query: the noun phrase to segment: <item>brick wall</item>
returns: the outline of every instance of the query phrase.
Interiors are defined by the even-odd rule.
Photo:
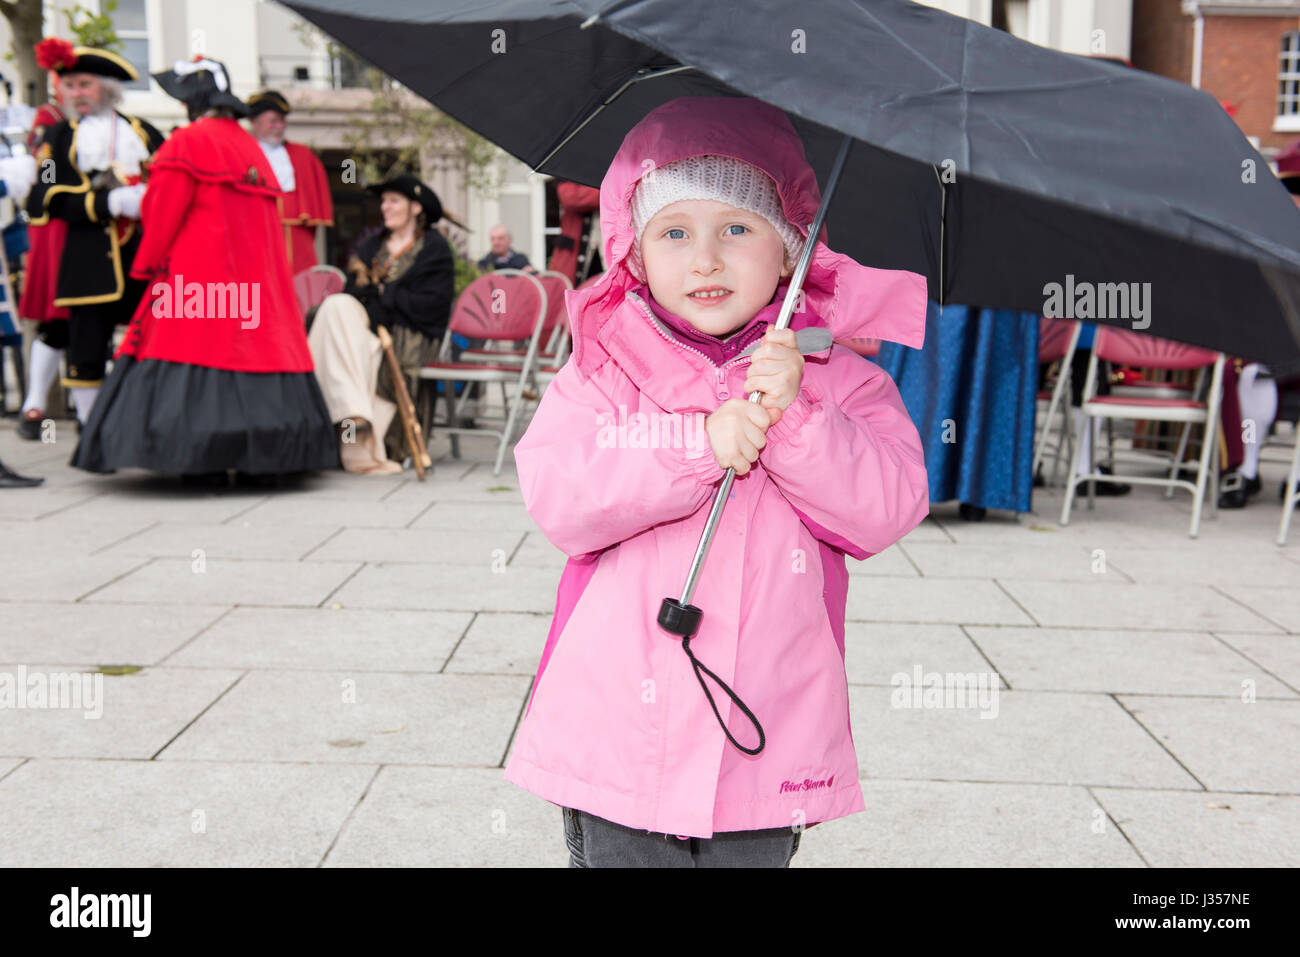
[[[1221,102],[1230,102],[1236,106],[1235,120],[1247,135],[1258,136],[1262,149],[1280,147],[1297,138],[1300,133],[1274,133],[1272,129],[1277,106],[1279,58],[1283,32],[1300,28],[1300,17],[1212,16],[1205,18],[1202,76],[1202,87]]]
[[[1237,108],[1234,118],[1247,136],[1258,136],[1261,149],[1267,153],[1300,137],[1300,132],[1275,133],[1272,129],[1277,106],[1279,57],[1283,32],[1300,28],[1300,18],[1212,15],[1205,17],[1202,60],[1201,87],[1222,103],[1231,103]],[[1181,0],[1133,0],[1133,66],[1187,83],[1192,81],[1195,18],[1181,13]]]
[[[1181,0],[1133,0],[1133,25],[1131,61],[1135,67],[1186,83],[1191,83],[1193,39],[1193,19],[1181,13]]]

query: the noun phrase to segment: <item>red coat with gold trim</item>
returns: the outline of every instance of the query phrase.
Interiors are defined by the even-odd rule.
[[[280,194],[281,214],[288,240],[291,276],[318,264],[315,245],[317,226],[333,226],[333,210],[328,181],[322,163],[310,149],[303,145],[286,141],[284,145],[294,169],[295,190]]]

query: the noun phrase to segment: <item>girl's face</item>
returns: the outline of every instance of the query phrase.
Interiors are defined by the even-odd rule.
[[[724,336],[742,327],[770,302],[780,279],[791,274],[785,263],[784,243],[772,225],[763,216],[714,200],[680,200],[661,209],[645,228],[641,240],[641,253],[651,294],[660,305],[687,320],[695,328],[710,335]],[[699,293],[723,291],[721,295],[705,297]]]

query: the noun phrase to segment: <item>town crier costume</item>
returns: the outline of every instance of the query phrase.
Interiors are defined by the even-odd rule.
[[[27,211],[33,225],[41,226],[56,218],[67,224],[53,305],[69,307],[66,376],[62,383],[73,391],[79,422],[86,422],[103,379],[115,325],[128,321],[144,288],[127,277],[140,240],[141,169],[164,137],[147,122],[114,110],[124,83],[138,78],[134,67],[116,54],[52,38],[44,41],[64,91],[69,118],[50,128],[36,153],[37,179],[28,198]],[[52,161],[53,178],[46,175],[47,162]]]
[[[291,110],[288,101],[276,90],[263,90],[248,97],[252,131],[270,162],[281,188],[280,208],[289,250],[291,275],[295,275],[318,264],[315,241],[318,226],[333,226],[333,209],[329,186],[323,164],[307,146],[285,140],[286,118]]]
[[[248,110],[232,93],[224,66],[204,57],[153,76],[167,93],[185,102],[192,122],[174,133],[153,160],[142,212],[147,227],[132,273],[147,283],[147,292],[131,322],[104,391],[72,460],[75,467],[101,472],[129,466],[185,476],[194,484],[225,485],[230,469],[254,484],[273,485],[280,474],[339,466],[333,428],[317,382],[289,270],[277,208],[278,182],[257,142],[237,122]]]

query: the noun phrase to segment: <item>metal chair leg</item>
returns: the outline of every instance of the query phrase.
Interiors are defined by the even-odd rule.
[[[1300,499],[1300,492],[1297,488],[1297,484],[1300,480],[1300,423],[1297,423],[1295,430],[1296,434],[1296,446],[1286,484],[1283,500],[1283,511],[1277,541],[1277,545],[1285,545],[1287,538],[1292,515],[1295,505]]]

